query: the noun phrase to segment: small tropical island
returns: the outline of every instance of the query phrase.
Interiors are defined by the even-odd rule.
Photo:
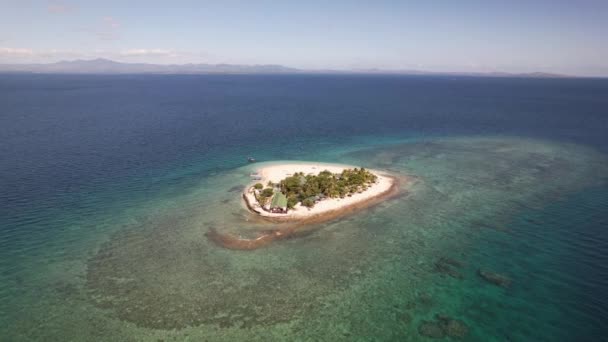
[[[314,163],[290,163],[288,164],[271,164],[261,168],[251,175],[256,182],[245,189],[243,196],[248,208],[261,216],[278,219],[296,220],[331,213],[349,208],[355,205],[361,205],[371,200],[376,199],[389,192],[395,185],[394,179],[388,175],[358,167],[352,167],[344,165]]]
[[[266,246],[276,240],[291,238],[322,227],[314,224],[338,218],[370,207],[402,193],[402,186],[408,187],[414,182],[414,178],[406,175],[391,175],[380,171],[345,165],[321,163],[288,162],[290,163],[265,163],[259,166],[256,172],[249,174],[253,182],[245,188],[242,195],[244,203],[249,210],[265,220],[277,223],[287,223],[283,225],[278,224],[258,230],[254,236],[244,237],[239,234],[223,233],[212,227],[205,235],[212,241],[223,248],[238,250],[253,250]]]

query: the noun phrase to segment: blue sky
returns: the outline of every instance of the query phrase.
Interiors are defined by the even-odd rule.
[[[68,59],[108,58],[124,62],[276,64],[308,69],[410,69],[434,71],[496,71],[519,72],[541,71],[596,76],[608,76],[608,1],[596,0],[562,1],[533,0],[491,1],[259,1],[114,1],[75,1],[0,0],[0,63],[50,62]]]

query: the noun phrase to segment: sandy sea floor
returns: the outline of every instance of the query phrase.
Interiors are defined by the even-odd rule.
[[[562,322],[564,314],[576,316],[566,299],[576,298],[576,294],[564,292],[557,263],[566,246],[549,231],[543,231],[542,241],[549,247],[541,250],[535,242],[541,232],[534,230],[535,215],[576,193],[607,185],[608,166],[606,156],[582,146],[544,141],[497,137],[464,137],[351,149],[331,155],[334,162],[385,170],[397,175],[414,175],[420,179],[406,194],[361,212],[322,224],[313,232],[252,251],[231,251],[214,245],[204,235],[211,228],[248,237],[268,226],[240,205],[240,195],[255,164],[200,178],[188,192],[163,197],[162,203],[152,198],[144,206],[101,217],[91,217],[92,226],[68,226],[60,241],[45,241],[51,245],[80,244],[51,254],[33,253],[19,261],[29,271],[12,280],[21,293],[17,297],[4,290],[1,335],[12,341],[35,339],[53,341],[104,339],[126,341],[152,340],[265,341],[294,340],[329,341],[376,340],[426,341],[428,333],[447,334],[436,317],[440,313],[459,323],[453,334],[462,334],[467,341],[546,340],[567,336],[574,327]],[[479,269],[490,270],[510,279],[511,285],[502,288],[479,277]],[[97,228],[111,225],[112,230]]]

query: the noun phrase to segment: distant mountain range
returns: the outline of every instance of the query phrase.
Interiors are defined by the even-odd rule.
[[[508,77],[523,77],[546,78],[571,77],[564,75],[538,72],[530,73],[511,73],[497,72],[487,73],[465,72],[433,72],[413,70],[398,70],[364,69],[346,71],[342,70],[308,70],[292,68],[279,65],[246,65],[224,64],[179,64],[165,65],[142,63],[125,63],[99,58],[101,59],[64,61],[46,64],[0,64],[0,73],[32,73],[55,74],[295,74],[312,73],[323,74],[389,74],[412,75],[442,75],[465,76]]]
[[[0,64],[0,72],[41,73],[82,74],[201,74],[220,73],[233,74],[268,73],[292,73],[299,72],[299,70],[278,65],[244,65],[222,64],[181,64],[165,65],[142,63],[125,63],[104,59],[94,59],[92,60],[85,60],[63,61],[47,64]]]
[[[375,74],[391,74],[414,75],[418,75],[457,76],[495,77],[511,77],[534,78],[563,78],[578,77],[563,74],[539,72],[521,73],[495,72],[439,72],[415,70],[393,70],[371,69],[365,69],[353,71],[358,73]]]

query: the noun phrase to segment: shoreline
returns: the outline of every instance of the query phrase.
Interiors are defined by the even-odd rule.
[[[358,213],[362,210],[371,208],[389,199],[400,197],[408,193],[405,189],[415,182],[415,177],[407,176],[395,176],[382,173],[382,177],[388,181],[389,186],[368,194],[364,198],[360,198],[348,203],[330,209],[317,212],[310,212],[303,216],[293,217],[281,217],[261,215],[253,208],[247,198],[246,192],[254,183],[248,185],[242,195],[245,206],[249,212],[269,223],[293,223],[283,228],[271,228],[267,230],[260,231],[255,238],[244,238],[231,234],[223,234],[214,229],[210,229],[205,235],[212,241],[223,248],[238,250],[253,250],[267,246],[274,241],[305,236],[321,228],[318,224]],[[350,168],[352,166],[331,164],[335,167]],[[369,170],[378,176],[380,171],[375,170]]]
[[[270,181],[276,183],[287,177],[299,172],[306,174],[316,174],[326,170],[338,175],[343,170],[356,168],[356,166],[336,164],[314,163],[295,162],[265,166],[258,169],[256,174],[258,174],[260,178],[248,185],[244,190],[242,196],[249,211],[273,222],[293,222],[305,220],[315,216],[328,214],[334,211],[345,209],[358,203],[367,201],[381,195],[386,192],[390,191],[395,181],[393,177],[377,170],[367,170],[377,177],[376,182],[360,193],[355,193],[342,198],[327,198],[319,201],[311,208],[304,207],[300,203],[286,213],[273,213],[265,210],[259,205],[252,192],[251,188],[256,183],[266,184]]]

